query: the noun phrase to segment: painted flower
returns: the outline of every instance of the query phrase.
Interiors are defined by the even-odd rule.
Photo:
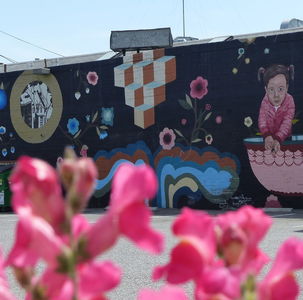
[[[88,72],[86,77],[89,84],[93,85],[95,86],[98,82],[98,78],[99,78],[96,72],[90,72],[92,71]]]
[[[0,134],[2,135],[6,133],[6,128],[3,126],[1,126],[0,129]]]
[[[113,126],[114,113],[114,109],[113,107],[111,108],[103,108],[102,106],[101,115],[101,123],[105,125],[108,125]]]
[[[101,140],[105,139],[108,135],[107,131],[101,131],[99,135],[99,139],[101,139]]]
[[[183,126],[187,124],[187,119],[183,118],[181,119],[181,123]]]
[[[159,140],[160,144],[164,150],[168,150],[172,149],[175,145],[175,142],[176,136],[173,131],[173,130],[166,127],[167,128],[164,128],[162,132],[160,132],[159,136]]]
[[[91,116],[89,115],[87,115],[85,116],[86,122],[90,122],[90,120]]]
[[[247,127],[251,127],[251,126],[253,123],[252,119],[250,118],[252,117],[246,117],[244,120],[244,125]]]
[[[217,124],[221,124],[222,122],[222,116],[217,116],[215,120]]]
[[[207,103],[205,106],[205,110],[209,111],[210,109],[211,111],[211,105]]]
[[[193,98],[202,99],[208,92],[207,85],[208,87],[208,81],[202,77],[200,76],[197,77],[197,78],[190,83],[190,96]]]
[[[79,121],[75,118],[71,118],[68,120],[67,129],[68,127],[68,132],[73,135],[74,135],[78,132],[79,128]]]
[[[211,145],[213,141],[213,138],[211,134],[207,134],[205,137],[205,142],[209,145]]]

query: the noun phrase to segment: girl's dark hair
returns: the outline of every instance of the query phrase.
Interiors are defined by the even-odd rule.
[[[275,64],[273,65],[272,65],[266,69],[265,69],[262,67],[259,68],[258,73],[258,79],[260,82],[262,77],[263,77],[263,81],[265,86],[267,86],[270,79],[274,77],[279,74],[283,74],[285,76],[287,84],[289,84],[289,79],[294,80],[294,65],[290,65],[289,67],[284,66],[286,65]]]

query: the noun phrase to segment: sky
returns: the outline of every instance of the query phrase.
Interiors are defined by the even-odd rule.
[[[10,63],[5,57],[17,62],[31,61],[37,58],[54,58],[62,56],[71,56],[110,51],[110,37],[111,31],[120,30],[131,30],[170,27],[173,38],[183,35],[183,1],[184,1],[185,35],[201,39],[260,32],[278,30],[282,22],[294,18],[303,20],[303,0],[257,0],[251,1],[241,0],[123,0],[92,0],[88,1],[80,0],[30,0],[24,1],[20,0],[0,1],[1,5],[0,32],[0,63]]]

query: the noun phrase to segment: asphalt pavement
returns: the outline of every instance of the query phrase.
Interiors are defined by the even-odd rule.
[[[118,243],[110,250],[97,259],[104,260],[111,260],[123,270],[122,280],[119,287],[107,294],[109,299],[120,300],[126,300],[137,299],[137,291],[144,287],[148,287],[156,289],[160,288],[164,282],[152,282],[151,277],[152,270],[155,266],[164,264],[168,262],[170,249],[174,246],[177,241],[175,237],[171,234],[170,228],[173,221],[180,212],[178,209],[154,209],[152,221],[154,228],[164,234],[166,238],[165,250],[162,255],[156,256],[150,255],[134,246],[133,244],[124,238],[119,239]],[[295,236],[299,238],[303,239],[303,210],[277,210],[266,213],[273,218],[273,224],[266,237],[261,244],[261,248],[271,257],[273,258],[280,244],[291,236]],[[15,227],[17,220],[17,216],[12,213],[0,213],[0,245],[6,255],[13,244]],[[104,209],[87,209],[84,214],[90,223],[94,223],[100,216],[106,212]],[[11,272],[8,272],[9,281],[15,295],[20,299],[24,299],[24,293],[18,286],[14,280]],[[192,284],[186,284],[184,287],[190,299],[192,299]],[[303,273],[301,270],[297,275],[301,287],[303,286]],[[222,214],[225,211],[207,211],[212,215]],[[44,266],[39,264],[38,273],[42,272]],[[269,267],[265,267],[261,277],[268,271]],[[303,289],[301,288],[301,295],[299,299],[303,299]]]

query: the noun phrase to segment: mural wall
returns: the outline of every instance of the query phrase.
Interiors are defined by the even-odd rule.
[[[199,209],[238,207],[248,203],[259,207],[268,206],[303,207],[303,128],[302,124],[303,92],[303,58],[303,32],[290,34],[171,48],[143,52],[109,60],[55,67],[51,68],[51,75],[37,75],[30,71],[0,74],[0,161],[14,161],[23,154],[42,158],[54,165],[60,160],[66,146],[72,147],[79,156],[92,156],[100,172],[95,193],[89,204],[93,207],[107,206],[111,180],[116,169],[123,162],[135,164],[150,164],[156,171],[159,183],[158,193],[151,205],[161,207],[179,208],[186,206]]]

